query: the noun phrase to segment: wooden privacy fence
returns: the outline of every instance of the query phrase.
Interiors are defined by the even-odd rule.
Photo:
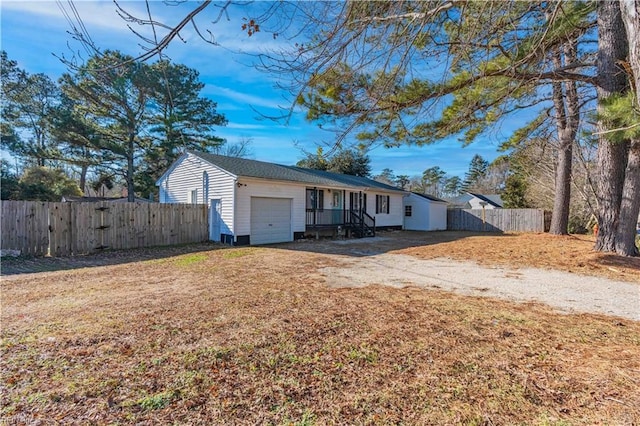
[[[206,205],[142,203],[118,203],[108,202],[86,203],[58,203],[23,201],[1,201],[1,249],[19,250],[21,254],[37,256],[62,256],[94,253],[106,249],[125,249],[208,241],[208,209]]]
[[[447,213],[447,229],[458,231],[462,230],[482,232],[548,232],[550,223],[550,212],[538,209],[483,209],[449,209]]]

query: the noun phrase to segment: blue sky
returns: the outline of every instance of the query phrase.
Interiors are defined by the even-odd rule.
[[[201,79],[206,85],[203,94],[218,102],[218,110],[227,117],[229,125],[217,129],[217,134],[232,143],[246,137],[252,139],[252,159],[292,165],[303,156],[299,147],[315,153],[317,144],[332,143],[333,134],[317,128],[315,124],[306,122],[303,112],[297,111],[288,123],[270,121],[260,115],[273,116],[282,114],[279,108],[286,108],[290,105],[286,93],[276,90],[274,78],[250,66],[251,56],[233,52],[257,53],[281,43],[264,33],[250,38],[242,31],[239,16],[205,26],[202,18],[203,27],[212,30],[220,46],[213,46],[202,41],[189,26],[181,34],[185,42],[176,39],[166,52],[173,61],[184,64],[199,71]],[[44,73],[55,79],[68,70],[55,55],[67,57],[83,48],[68,35],[70,27],[59,5],[68,12],[72,11],[66,1],[11,1],[1,0],[0,4],[1,22],[0,44],[10,57],[29,73]],[[396,175],[419,175],[428,167],[438,166],[449,174],[463,176],[471,159],[477,153],[490,161],[499,155],[496,150],[500,140],[505,140],[511,129],[495,129],[492,135],[465,148],[456,140],[447,140],[427,147],[376,148],[370,152],[372,173],[377,174],[384,168],[392,169]],[[140,41],[127,27],[125,22],[117,15],[115,5],[110,1],[75,1],[75,6],[93,40],[102,49],[119,50],[135,57],[143,51]],[[151,2],[153,16],[169,24],[174,23],[187,11],[196,7],[197,3],[190,3],[177,7],[166,6],[163,1]],[[145,3],[138,1],[120,2],[133,15],[146,16]],[[202,16],[210,21],[214,18],[215,9],[210,6]]]

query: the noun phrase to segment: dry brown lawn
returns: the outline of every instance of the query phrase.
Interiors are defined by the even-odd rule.
[[[228,248],[201,246],[128,252],[77,259],[3,263],[3,274],[27,268],[52,271],[2,277],[1,417],[7,424],[282,424],[305,425],[342,424],[586,424],[640,424],[640,322],[595,315],[561,315],[543,306],[460,296],[432,290],[386,288],[336,289],[326,287],[317,268],[340,264],[340,257],[321,253],[322,244],[301,243],[274,247]],[[618,274],[620,279],[637,279],[639,268],[633,260],[603,258],[579,251],[590,244],[582,238],[553,239],[546,236],[483,236],[443,233],[426,242],[424,234],[407,234],[408,249],[393,240],[376,248],[433,257],[446,256],[489,261],[477,251],[494,252],[497,261],[575,270],[575,260],[552,263],[558,253],[587,258],[581,273]],[[519,240],[529,242],[529,252],[517,248]],[[498,253],[513,249],[511,260]]]

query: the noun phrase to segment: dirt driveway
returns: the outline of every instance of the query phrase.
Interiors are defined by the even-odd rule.
[[[387,233],[379,237],[357,240],[331,240],[295,243],[289,246],[293,248],[329,253],[340,262],[339,266],[324,267],[320,270],[328,285],[334,287],[363,287],[369,285],[382,285],[400,288],[413,286],[426,289],[438,289],[466,295],[497,298],[519,302],[540,302],[566,313],[596,313],[621,317],[640,321],[640,274],[637,283],[548,269],[499,265],[485,266],[472,261],[464,261],[443,257],[426,259],[418,257],[415,249],[407,249],[420,243],[411,238],[424,238],[424,234]]]
[[[473,296],[492,297],[521,302],[541,302],[566,313],[577,312],[599,313],[623,317],[634,320],[640,320],[640,285],[597,277],[590,277],[564,272],[530,268],[522,269],[513,269],[501,267],[487,268],[472,262],[464,262],[443,258],[424,260],[401,254],[385,253],[368,257],[351,257],[343,260],[339,267],[328,267],[321,270],[327,281],[328,285],[336,287],[360,287],[377,284],[401,288],[411,286],[429,289],[434,288]]]

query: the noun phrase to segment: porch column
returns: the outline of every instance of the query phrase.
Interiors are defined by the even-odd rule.
[[[313,225],[315,226],[317,223],[317,219],[318,199],[318,192],[317,187],[314,187],[314,194],[313,207],[312,205],[313,211]]]

